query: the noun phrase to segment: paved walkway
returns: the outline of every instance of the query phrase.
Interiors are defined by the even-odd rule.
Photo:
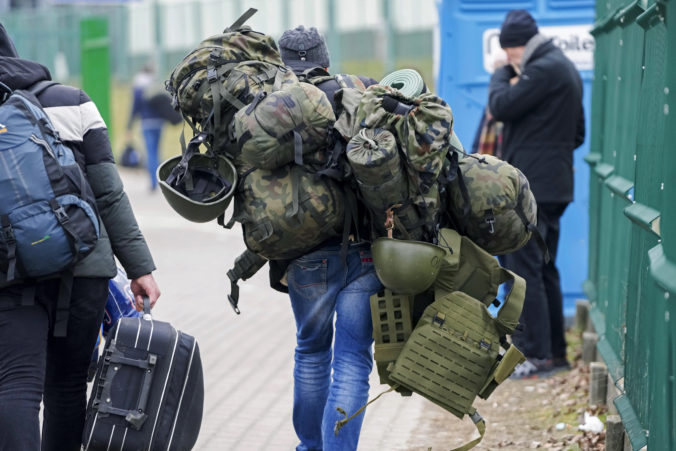
[[[222,229],[216,223],[194,224],[178,216],[168,205],[159,191],[150,193],[146,172],[125,170],[121,174],[139,222],[153,253],[158,270],[155,275],[163,293],[153,312],[156,319],[169,321],[176,327],[197,337],[204,368],[205,390],[204,420],[195,450],[214,451],[293,450],[297,443],[291,417],[293,381],[292,375],[295,340],[294,321],[287,296],[268,287],[267,266],[251,279],[240,283],[240,316],[234,313],[227,300],[229,284],[226,274],[235,259],[244,249],[241,229],[237,226],[231,230]],[[395,393],[389,393],[367,408],[359,449],[369,451],[426,449],[430,443],[429,426],[424,420],[439,413],[439,408],[419,396],[404,398]],[[375,367],[371,377],[371,398],[388,387],[380,385]],[[449,424],[456,424],[460,421],[448,413]]]

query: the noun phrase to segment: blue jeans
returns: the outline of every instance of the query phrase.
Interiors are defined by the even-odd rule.
[[[293,424],[300,442],[296,451],[323,450],[356,450],[363,418],[363,413],[349,422],[335,436],[334,427],[336,422],[344,418],[335,408],[340,407],[350,416],[367,402],[369,389],[369,377],[373,364],[371,345],[373,341],[369,297],[383,288],[375,273],[369,244],[356,244],[349,247],[346,264],[341,261],[339,246],[328,246],[294,260],[288,268],[288,288],[297,327],[297,344],[295,352]],[[332,348],[335,312],[335,342]]]
[[[147,169],[150,177],[151,185],[151,189],[155,189],[158,183],[156,174],[159,163],[158,149],[162,128],[143,128],[142,131],[145,143],[147,155]]]

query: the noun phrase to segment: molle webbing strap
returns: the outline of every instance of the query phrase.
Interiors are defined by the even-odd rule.
[[[253,8],[249,8],[246,12],[242,14],[239,18],[228,27],[223,30],[223,33],[231,32],[240,29],[248,19],[256,13],[257,9]]]
[[[297,166],[293,166],[290,170],[291,183],[292,197],[292,201],[291,210],[285,213],[286,218],[297,218],[298,216],[304,214],[300,206],[299,194],[300,186],[300,175],[299,171],[302,170]]]
[[[302,141],[303,143],[302,137],[300,133],[305,127],[305,123],[301,123],[292,130],[294,143],[294,163],[298,165],[303,165],[303,146]]]
[[[218,77],[217,68],[211,60],[214,55],[213,51],[210,57],[210,62],[207,68],[207,76],[208,84],[211,90],[212,95],[213,109],[214,121],[214,125],[221,123],[221,96],[220,83],[218,83]]]
[[[231,283],[231,294],[227,297],[234,311],[240,315],[240,311],[238,307],[239,293],[239,288],[237,284],[238,279],[244,281],[251,277],[264,266],[267,261],[266,259],[247,249],[235,259],[234,267],[227,272],[227,275]]]
[[[459,447],[453,449],[450,451],[467,451],[473,448],[480,443],[484,436],[486,428],[485,420],[481,416],[476,410],[473,406],[471,410],[468,414],[472,420],[476,428],[479,433],[479,437]]]

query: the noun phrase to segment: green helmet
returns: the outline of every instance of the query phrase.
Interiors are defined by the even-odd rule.
[[[400,240],[389,238],[378,238],[373,242],[372,249],[374,264],[377,275],[385,287],[396,293],[413,295],[423,292],[429,288],[436,279],[445,251],[441,247],[427,242]]]
[[[237,172],[231,161],[223,156],[218,156],[196,153],[189,157],[186,162],[182,156],[177,156],[169,159],[160,165],[157,172],[160,187],[163,195],[170,205],[178,214],[191,221],[200,223],[211,221],[224,213],[232,198],[237,184]]]

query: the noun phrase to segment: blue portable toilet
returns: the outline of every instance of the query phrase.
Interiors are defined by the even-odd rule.
[[[503,55],[498,40],[500,26],[507,12],[512,9],[527,9],[537,21],[541,33],[553,38],[580,71],[584,86],[584,106],[587,131],[584,144],[574,152],[575,185],[575,200],[567,209],[561,221],[561,233],[557,258],[564,298],[564,314],[569,317],[575,315],[575,300],[584,297],[582,286],[587,277],[588,243],[589,169],[583,158],[589,151],[589,127],[591,112],[591,93],[593,73],[593,38],[589,33],[593,26],[595,14],[595,0],[528,0],[520,1],[490,0],[441,0],[437,3],[439,15],[439,51],[437,65],[438,70],[436,84],[438,94],[448,102],[454,112],[454,130],[468,152],[471,148],[475,134],[488,99],[488,86],[493,69],[493,61]]]

